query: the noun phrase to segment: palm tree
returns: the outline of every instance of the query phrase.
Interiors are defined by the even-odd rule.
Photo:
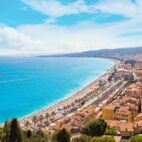
[[[83,102],[85,99],[85,95],[82,99]]]
[[[36,115],[35,114],[32,118],[32,122],[34,123],[34,127],[35,126],[38,120]]]
[[[67,108],[65,105],[64,108],[63,106],[64,112],[65,112]]]
[[[79,102],[78,99],[75,99],[75,103],[78,103]]]
[[[78,99],[79,104],[81,104],[81,98]]]
[[[46,123],[48,123],[49,113],[46,112],[45,116],[46,120]]]
[[[72,101],[71,106],[74,107],[74,103]]]
[[[41,122],[41,125],[43,120],[43,115],[40,115],[39,117],[39,121]]]
[[[56,113],[54,112],[56,111],[52,111],[51,114],[52,118],[54,119]]]
[[[28,128],[30,124],[30,122],[28,121],[25,122],[25,126],[28,130]]]
[[[84,99],[87,99],[87,95],[86,96],[85,94]]]
[[[49,113],[46,113],[45,116],[45,117],[48,121]]]
[[[68,103],[67,108],[68,111],[70,107],[70,106]]]

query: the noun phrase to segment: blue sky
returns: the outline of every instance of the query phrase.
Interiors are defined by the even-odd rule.
[[[1,0],[0,3],[0,22],[9,26],[15,27],[23,24],[36,24],[44,22],[44,18],[45,20],[47,16],[43,14],[42,14],[39,12],[34,10],[29,6],[25,4],[19,0],[11,0],[13,1],[5,0]]]
[[[120,1],[116,0],[10,0],[0,0],[0,50],[2,54],[48,54],[66,52],[75,52],[89,50],[95,50],[105,48],[117,48],[141,46],[142,44],[141,38],[142,38],[142,0],[124,0]]]
[[[12,27],[16,27],[20,25],[29,24],[40,24],[49,19],[50,19],[50,14],[49,16],[46,14],[42,13],[39,11],[34,9],[22,1],[20,0],[13,0],[11,1],[7,0],[4,0],[0,1],[0,22],[7,25]],[[58,24],[64,26],[68,26],[77,24],[79,21],[92,20],[93,20],[98,23],[103,23],[114,22],[122,20],[126,20],[125,19],[123,16],[119,15],[111,15],[95,13],[80,13],[78,14],[73,14],[63,15],[60,17],[56,17],[56,24]],[[74,2],[74,0],[60,0],[61,3],[65,5],[67,5]],[[97,3],[99,1],[87,0],[86,0],[86,4],[89,5]]]

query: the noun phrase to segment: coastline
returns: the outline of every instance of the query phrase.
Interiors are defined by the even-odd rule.
[[[32,121],[32,117],[36,115],[38,116],[43,115],[45,115],[47,111],[50,115],[53,111],[57,113],[58,113],[58,109],[62,109],[64,106],[68,106],[67,105],[72,103],[75,102],[76,99],[83,98],[87,93],[92,91],[93,89],[94,91],[94,87],[98,85],[99,80],[103,79],[107,77],[108,77],[108,76],[112,70],[114,66],[118,65],[120,62],[119,60],[109,59],[107,57],[107,60],[110,60],[114,62],[114,63],[110,68],[105,71],[93,81],[89,81],[91,82],[84,86],[80,90],[62,99],[61,99],[58,101],[52,104],[47,106],[40,110],[38,110],[21,118],[19,118],[20,122],[20,124],[22,127],[25,123],[27,121],[31,122]]]

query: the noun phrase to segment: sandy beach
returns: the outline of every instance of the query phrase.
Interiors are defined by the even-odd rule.
[[[119,63],[119,61],[113,60],[114,64],[113,67],[112,67],[104,72],[104,73],[92,82],[86,86],[84,87],[80,90],[72,95],[66,98],[59,101],[60,102],[55,103],[52,105],[44,108],[38,111],[24,117],[20,119],[20,125],[23,126],[24,126],[25,122],[28,121],[32,123],[32,119],[34,115],[38,116],[43,115],[44,117],[46,113],[51,114],[53,111],[58,114],[59,112],[60,114],[59,110],[63,110],[63,107],[75,102],[77,99],[82,98],[87,94],[87,93],[92,91],[98,86],[99,80],[100,80],[104,79],[103,80],[107,79],[110,74],[112,71],[114,66],[118,65]]]

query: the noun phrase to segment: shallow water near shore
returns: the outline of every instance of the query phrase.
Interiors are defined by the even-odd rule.
[[[65,57],[57,58],[44,58],[34,57],[28,58],[4,57],[0,59],[0,123],[4,122],[6,119],[10,119],[13,117],[19,118],[39,110],[60,100],[66,97],[79,90],[86,85],[98,77],[108,69],[114,65],[114,62],[106,59],[92,58],[69,58]]]

